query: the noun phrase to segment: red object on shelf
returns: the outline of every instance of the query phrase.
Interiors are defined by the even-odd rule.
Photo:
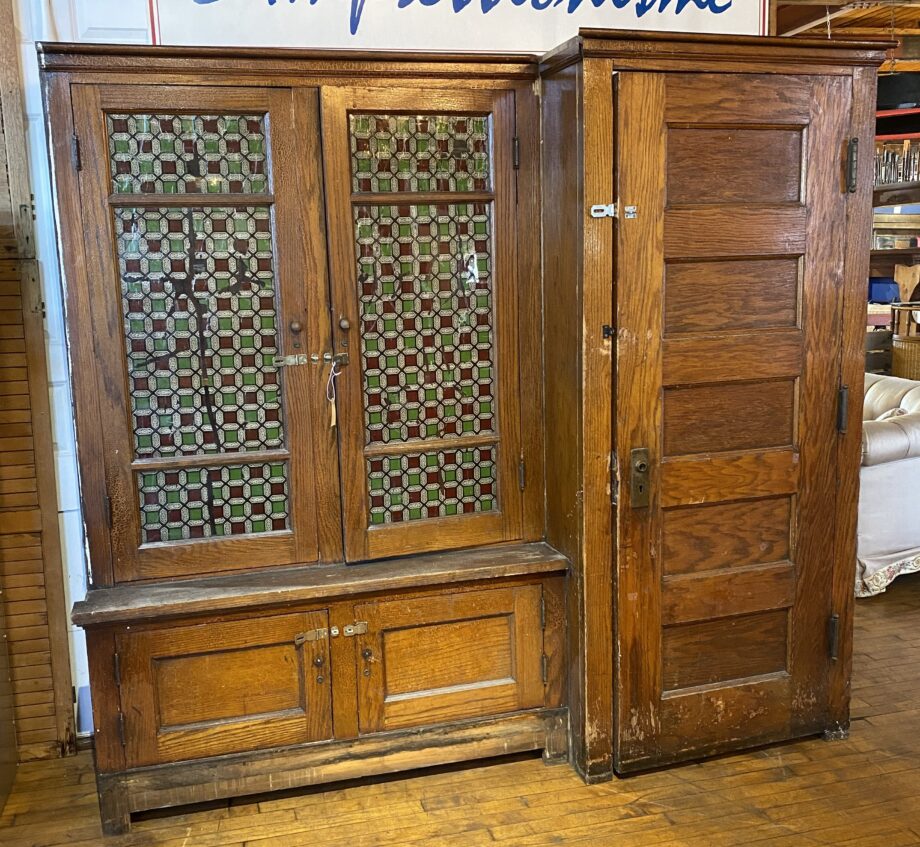
[[[910,107],[912,108],[880,110],[876,112],[876,118],[880,118],[914,114],[920,114],[920,107]]]
[[[890,141],[907,140],[920,139],[920,132],[916,132],[912,133],[908,133],[887,135],[875,135],[875,141]]]

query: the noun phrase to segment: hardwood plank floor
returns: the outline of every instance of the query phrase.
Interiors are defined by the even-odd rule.
[[[473,766],[426,771],[367,783],[349,783],[142,816],[129,836],[103,840],[98,821],[91,755],[22,765],[13,791],[0,818],[0,842],[6,847],[205,847],[449,847],[571,845],[583,847],[669,845],[704,847],[834,845],[838,847],[896,847],[920,844],[920,578],[920,574],[899,578],[884,596],[857,602],[852,731],[847,742],[809,740],[586,787],[567,766],[545,767],[539,759],[526,757]]]

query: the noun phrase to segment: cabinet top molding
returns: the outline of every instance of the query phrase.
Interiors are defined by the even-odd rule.
[[[802,72],[805,66],[837,66],[841,69],[856,66],[877,66],[887,59],[887,52],[895,48],[898,43],[891,41],[857,41],[837,39],[800,38],[651,32],[582,28],[576,36],[545,54],[541,60],[541,73],[554,72],[568,65],[590,58],[615,59],[615,67],[648,69],[652,63],[664,67],[668,62],[686,70],[689,63],[725,66],[724,70],[757,70],[760,63],[774,65],[781,61],[795,67],[794,72]]]
[[[431,53],[400,51],[317,50],[277,48],[88,44],[61,42],[40,42],[36,45],[40,69],[51,72],[78,72],[146,75],[158,71],[194,73],[216,69],[238,69],[241,75],[261,76],[296,73],[313,76],[360,77],[489,77],[533,79],[537,77],[539,56],[524,54],[461,53]]]

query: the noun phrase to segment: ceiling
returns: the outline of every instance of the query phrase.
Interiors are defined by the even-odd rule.
[[[882,71],[920,71],[920,0],[909,2],[852,2],[848,0],[831,0],[819,3],[807,0],[773,0],[775,11],[774,20],[776,34],[792,36],[848,38],[864,40],[897,40],[900,47],[891,51],[890,60],[883,66]]]

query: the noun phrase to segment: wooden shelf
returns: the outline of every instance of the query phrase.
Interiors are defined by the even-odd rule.
[[[893,258],[920,255],[920,247],[913,247],[915,248],[879,249],[871,250],[870,253],[871,258],[885,258],[889,257]]]
[[[545,573],[565,573],[568,568],[568,560],[548,544],[538,542],[405,557],[378,562],[348,565],[342,563],[265,569],[171,582],[127,584],[92,590],[85,599],[73,605],[72,621],[80,627],[117,623],[121,624],[203,614],[211,615],[252,608],[287,606],[346,596]]]
[[[873,206],[878,207],[900,204],[920,203],[920,181],[885,184],[876,186],[873,192]]]

